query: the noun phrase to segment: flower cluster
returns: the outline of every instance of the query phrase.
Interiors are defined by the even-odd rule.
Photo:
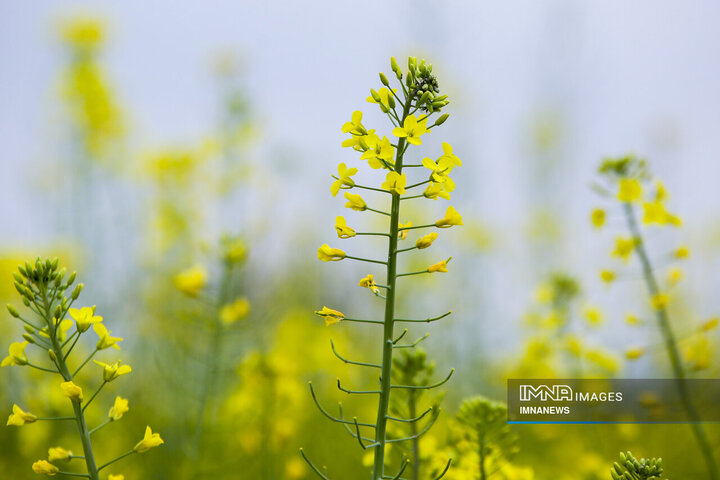
[[[82,282],[73,287],[76,277],[75,272],[66,277],[66,270],[58,268],[58,259],[42,261],[38,258],[34,263],[27,262],[18,267],[18,272],[14,274],[14,284],[31,316],[22,315],[13,305],[6,306],[12,316],[22,322],[24,327],[23,342],[13,342],[9,348],[9,355],[3,359],[1,366],[29,367],[61,378],[56,387],[69,400],[74,415],[65,417],[39,417],[14,404],[7,422],[7,426],[21,426],[39,421],[56,421],[73,420],[77,425],[83,455],[74,455],[71,450],[60,447],[49,448],[48,459],[39,460],[32,465],[33,472],[52,476],[58,474],[87,477],[93,480],[99,480],[99,472],[124,457],[132,453],[142,453],[163,443],[162,438],[148,427],[144,438],[129,452],[100,466],[96,464],[91,435],[110,423],[121,419],[128,410],[128,400],[117,396],[107,415],[107,420],[91,430],[86,423],[85,411],[107,384],[132,371],[130,365],[121,365],[120,359],[110,363],[94,360],[95,355],[110,348],[117,349],[123,338],[113,336],[111,331],[105,326],[103,317],[96,314],[96,307],[73,308],[83,289]],[[82,386],[76,383],[78,375],[91,360],[100,368],[97,373],[100,386],[88,397]],[[92,329],[96,336],[90,355],[80,362],[74,361],[71,355],[83,334]],[[81,474],[60,469],[59,465],[69,464],[74,459],[84,459],[87,471]],[[31,347],[38,353],[32,356],[25,350]],[[118,475],[110,476],[116,478],[123,478]]]

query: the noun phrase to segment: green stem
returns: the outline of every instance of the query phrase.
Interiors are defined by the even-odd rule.
[[[375,441],[374,460],[372,480],[382,480],[384,476],[386,433],[388,411],[391,391],[391,372],[392,366],[395,295],[398,231],[400,208],[400,196],[393,192],[390,219],[390,233],[388,249],[387,274],[387,281],[388,287],[385,302],[385,310],[380,393],[378,403],[378,409],[375,428]],[[405,139],[400,137],[396,155],[395,168],[398,173],[402,175],[402,163],[405,144]],[[403,108],[402,124],[408,115],[411,102],[408,98]]]
[[[690,425],[706,464],[710,480],[718,480],[720,475],[713,455],[713,451],[704,429],[700,423],[700,418],[687,387],[686,380],[686,374],[679,351],[667,309],[663,307],[655,310],[657,320],[665,345],[675,377],[677,390],[684,409],[690,421]],[[648,291],[653,298],[661,292],[655,276],[631,203],[623,203],[624,210],[629,229],[637,244],[635,248],[642,266],[643,274]]]
[[[478,432],[478,443],[479,465],[479,480],[486,480],[487,476],[486,473],[486,469],[485,460],[486,462],[485,453],[485,441],[483,432]]]
[[[412,453],[413,457],[412,459],[413,465],[412,480],[419,480],[420,476],[420,439],[418,436],[418,429],[417,422],[410,422],[410,437],[413,438],[412,443]],[[413,390],[408,391],[409,414],[409,418],[413,419],[417,417],[417,391]]]

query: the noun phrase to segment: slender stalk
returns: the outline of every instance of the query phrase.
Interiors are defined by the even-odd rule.
[[[412,439],[412,460],[413,464],[412,475],[412,480],[419,480],[420,476],[420,465],[421,461],[420,456],[420,446],[419,448],[420,439],[418,435],[418,429],[417,422],[410,422],[410,436]],[[413,419],[417,417],[417,401],[418,393],[415,389],[408,392],[409,418]]]
[[[478,432],[478,443],[479,465],[479,480],[486,480],[487,476],[486,472],[486,468],[485,461],[486,463],[485,452],[485,436],[484,432]]]
[[[720,475],[713,455],[713,451],[703,426],[700,422],[700,418],[686,384],[686,375],[666,306],[655,310],[657,320],[676,381],[676,386],[683,406],[690,421],[690,425],[706,464],[710,480],[718,480]],[[636,241],[635,249],[642,266],[643,274],[647,289],[652,298],[660,293],[660,289],[652,267],[632,205],[624,202],[623,207],[629,230]]]
[[[383,340],[383,349],[381,375],[381,382],[375,431],[375,444],[373,472],[372,480],[382,480],[384,476],[386,433],[388,411],[391,389],[391,376],[394,330],[396,269],[397,257],[398,229],[400,209],[400,196],[393,192],[391,205],[387,269],[387,281],[388,287],[386,295]],[[396,155],[395,168],[398,173],[402,175],[402,163],[406,138],[400,138]],[[402,124],[409,113],[411,101],[407,99],[403,107]]]

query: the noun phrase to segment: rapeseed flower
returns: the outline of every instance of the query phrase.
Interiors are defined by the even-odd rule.
[[[54,476],[59,472],[59,468],[49,462],[45,460],[40,460],[33,463],[32,468],[33,471],[38,474],[42,474],[50,476]]]
[[[12,412],[9,417],[6,426],[22,426],[26,424],[36,422],[38,418],[34,415],[28,412],[23,411],[18,405],[14,404],[12,408]]]
[[[361,287],[370,289],[373,293],[378,293],[379,289],[376,285],[374,281],[374,277],[372,274],[368,274],[368,275],[360,280],[359,285]]]
[[[430,247],[434,241],[438,238],[438,235],[435,231],[417,239],[416,244],[416,248],[420,249],[424,249]]]
[[[321,310],[313,312],[317,315],[324,317],[326,326],[338,323],[340,321],[346,317],[341,311],[331,309],[325,306]]]
[[[638,201],[641,197],[642,193],[642,188],[640,182],[636,179],[622,178],[619,182],[619,188],[617,196],[618,200],[625,203],[630,203]]]
[[[75,322],[78,332],[82,333],[88,330],[92,325],[103,321],[102,316],[95,316],[95,307],[82,307],[81,309],[71,308],[67,311]]]
[[[63,461],[67,461],[71,460],[73,455],[72,452],[61,447],[53,447],[48,450],[48,461],[51,462]]]
[[[439,228],[449,228],[453,226],[459,226],[463,225],[462,219],[461,215],[457,212],[455,208],[451,206],[449,206],[446,211],[445,216],[435,222],[435,226]]]
[[[348,201],[345,205],[346,208],[350,208],[356,211],[363,211],[367,209],[367,205],[359,194],[352,194],[348,192],[345,192],[345,197]]]
[[[351,177],[358,172],[358,168],[352,168],[348,169],[346,163],[340,163],[338,166],[338,178],[332,183],[331,188],[331,192],[333,196],[337,195],[341,188],[352,188],[355,184]]]
[[[97,365],[103,368],[103,380],[106,382],[110,382],[115,379],[122,375],[130,373],[133,369],[128,365],[124,365],[120,366],[120,361],[118,361],[113,364],[109,364],[95,360],[93,360]]]
[[[356,234],[355,230],[348,226],[344,217],[342,216],[336,216],[335,227],[337,234],[339,238],[344,239],[350,238],[355,236]]]
[[[221,322],[225,325],[230,325],[244,318],[249,314],[250,308],[250,301],[246,298],[242,297],[229,304],[224,305],[219,312]]]
[[[427,271],[430,273],[441,272],[448,272],[447,265],[450,259],[446,260],[443,260],[439,262],[428,267]]]
[[[332,261],[339,261],[345,258],[346,254],[345,252],[337,248],[333,248],[326,244],[324,244],[318,249],[317,253],[318,259],[319,259],[325,262]]]
[[[591,223],[595,228],[599,228],[603,227],[606,221],[606,213],[603,209],[597,208],[592,210],[591,215]]]
[[[395,194],[400,195],[405,194],[405,187],[407,182],[407,178],[405,174],[399,174],[396,172],[389,172],[386,177],[386,181],[381,185],[381,188]]]
[[[125,413],[129,412],[128,400],[121,397],[117,396],[112,407],[111,408],[108,413],[108,417],[113,421],[116,421],[121,419]]]
[[[117,344],[117,342],[123,341],[123,338],[117,337],[112,337],[111,334],[112,332],[107,329],[104,324],[98,323],[93,325],[93,329],[99,338],[99,339],[96,345],[96,350],[103,350],[111,347],[119,350],[120,348]]]
[[[3,359],[3,360],[0,364],[2,367],[15,365],[22,366],[27,365],[28,361],[28,358],[25,352],[28,342],[24,341],[25,342],[14,342],[10,344],[9,351],[9,355]]]
[[[77,385],[71,381],[67,381],[60,384],[61,389],[64,395],[70,399],[77,402],[81,402],[83,399],[83,393],[82,388]]]
[[[191,297],[195,297],[204,288],[207,283],[207,272],[202,266],[195,266],[176,275],[173,279],[175,287],[183,293]]]
[[[394,128],[392,133],[397,137],[407,139],[408,143],[415,145],[421,145],[422,141],[420,138],[423,134],[431,132],[427,127],[427,117],[420,121],[414,115],[410,115],[403,121],[403,126]]]
[[[137,443],[133,450],[137,453],[143,453],[151,449],[159,446],[163,444],[164,442],[158,433],[153,433],[149,425],[148,427],[147,425],[144,437],[141,441]]]

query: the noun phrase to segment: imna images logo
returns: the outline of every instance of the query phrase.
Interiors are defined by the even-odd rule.
[[[568,385],[540,385],[536,386],[530,385],[520,385],[520,401],[527,402],[534,400],[547,401],[573,401],[573,391]]]

